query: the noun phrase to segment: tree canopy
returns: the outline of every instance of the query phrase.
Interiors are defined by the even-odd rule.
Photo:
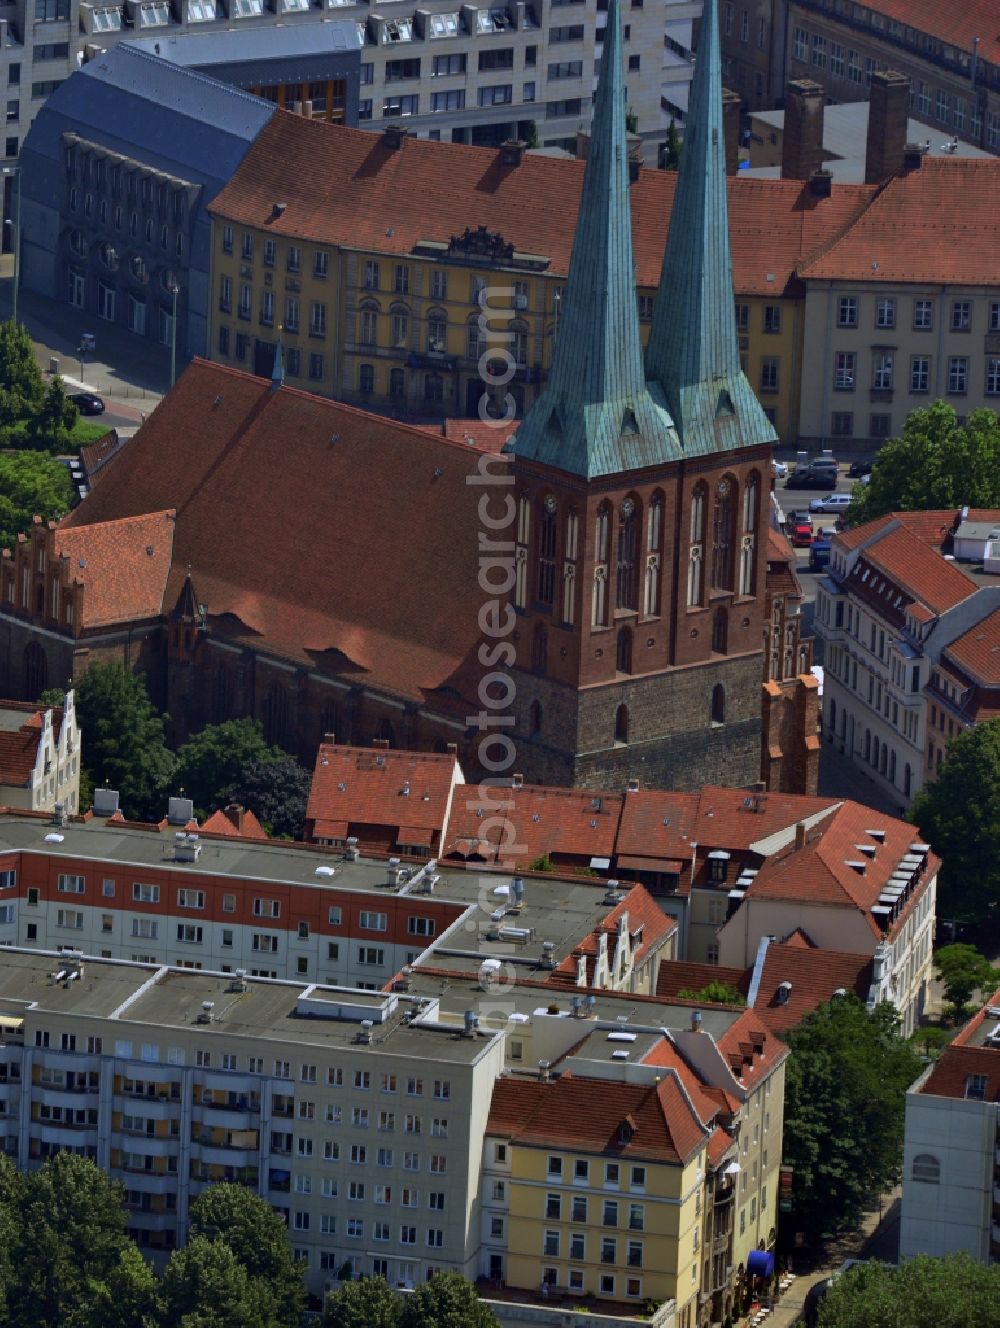
[[[91,665],[76,684],[76,708],[81,731],[84,764],[95,785],[105,784],[119,790],[123,812],[132,819],[158,819],[165,809],[163,801],[177,763],[165,743],[164,720],[153,708],[143,678],[116,661]]]
[[[277,837],[302,838],[311,776],[292,756],[283,755],[280,760],[255,761],[245,766],[240,775],[221,795],[221,804],[237,802],[253,811],[270,835]]]
[[[58,375],[53,375],[49,382],[37,412],[28,419],[26,432],[30,445],[37,449],[55,451],[65,450],[70,444],[70,435],[79,420],[79,410],[67,395],[62,378]]]
[[[499,1322],[494,1314],[479,1298],[474,1286],[457,1272],[441,1272],[421,1284],[405,1298],[399,1328],[500,1328]]]
[[[692,999],[712,1003],[742,1005],[746,1005],[746,998],[737,988],[728,983],[720,981],[713,981],[698,990],[686,988],[678,991],[677,996],[684,999]]]
[[[46,521],[60,517],[68,511],[73,497],[72,480],[68,468],[48,456],[34,452],[0,453],[0,547],[14,547],[19,534],[28,532],[36,515]]]
[[[0,322],[0,426],[8,426],[32,417],[41,410],[46,389],[30,334],[24,325],[10,319]]]
[[[899,437],[885,442],[875,457],[868,485],[857,485],[847,516],[850,525],[860,524],[892,511],[946,509],[957,509],[965,504],[976,507],[1000,507],[1000,422],[993,410],[981,409],[972,412],[962,426],[953,407],[945,402],[938,401],[910,413]]]
[[[290,759],[282,749],[266,743],[260,723],[250,718],[242,718],[208,726],[194,735],[177,750],[176,784],[195,804],[196,812],[201,819],[228,799],[227,791],[240,785],[246,771],[252,767],[273,765]]]
[[[328,1295],[324,1307],[323,1328],[398,1328],[402,1311],[402,1298],[390,1288],[385,1280],[380,1278],[364,1278],[345,1282],[337,1290]]]
[[[945,996],[958,1018],[962,1018],[968,1007],[973,994],[978,991],[985,997],[992,994],[1000,983],[1000,973],[974,945],[963,943],[955,943],[939,948],[934,957],[936,971],[943,984]]]
[[[938,883],[938,916],[945,919],[982,920],[987,907],[1000,901],[1000,720],[992,720],[961,732],[948,744],[947,757],[935,779],[919,791],[911,807],[910,818],[943,861]]]
[[[963,1253],[940,1258],[922,1255],[897,1266],[869,1262],[857,1264],[836,1279],[821,1304],[818,1317],[818,1328],[992,1328],[1000,1322],[1000,1266],[984,1266]]]
[[[792,1052],[786,1070],[784,1158],[793,1168],[795,1224],[810,1242],[818,1243],[857,1224],[866,1194],[885,1191],[897,1182],[901,1174],[905,1093],[920,1071],[922,1062],[912,1046],[899,1035],[899,1016],[892,1006],[883,1003],[871,1012],[852,993],[816,1008],[788,1037]]]

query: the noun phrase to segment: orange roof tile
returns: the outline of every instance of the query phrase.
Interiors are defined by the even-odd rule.
[[[448,815],[453,787],[459,771],[455,753],[440,754],[373,748],[354,748],[324,742],[319,747],[305,815],[311,827],[310,838],[344,838],[343,826],[352,834],[367,827],[385,827],[393,832],[395,842],[437,844]],[[415,831],[425,833],[425,838],[412,838]],[[404,826],[411,837],[399,838]]]
[[[88,627],[156,617],[162,612],[165,588],[172,557],[174,537],[174,512],[156,504],[155,510],[123,520],[111,520],[75,527],[68,523],[60,526],[55,535],[56,555],[68,560],[71,580],[83,585],[83,612],[77,619],[81,626]]]
[[[856,588],[860,579],[867,585],[873,578],[864,579],[865,565],[882,573],[900,590],[938,615],[976,592],[976,583],[954,563],[947,561],[939,552],[910,530],[902,527],[888,528],[865,548],[852,574],[852,587]]]
[[[672,960],[663,962],[659,965],[656,994],[661,998],[669,998],[677,995],[682,991],[698,991],[713,983],[722,983],[733,987],[745,995],[748,989],[751,970],[687,961]]]
[[[893,177],[856,221],[820,255],[802,266],[802,274],[806,279],[956,285],[1000,285],[1000,216],[994,202],[1000,187],[1000,160],[951,157],[924,157],[919,168]],[[995,9],[990,22],[997,28]]]
[[[716,1042],[724,1056],[729,1057],[735,1072],[737,1056],[743,1060],[737,1077],[745,1088],[752,1089],[766,1078],[788,1054],[789,1050],[786,1044],[764,1028],[763,1016],[755,1009],[747,1009]]]
[[[774,1034],[781,1035],[797,1025],[818,1006],[827,1002],[841,989],[855,994],[866,1002],[872,981],[873,960],[871,955],[857,955],[816,948],[804,948],[798,944],[771,942],[767,948],[753,1007]],[[792,984],[786,1000],[778,1001],[778,987],[785,982]]]
[[[670,915],[665,913],[643,886],[637,885],[630,889],[624,899],[607,914],[593,932],[579,941],[572,952],[559,963],[553,973],[553,981],[575,985],[578,968],[577,956],[584,955],[587,960],[587,986],[595,985],[595,958],[599,951],[599,933],[604,932],[610,934],[617,933],[620,921],[627,917],[627,925],[633,948],[633,963],[635,967],[641,966],[651,951],[660,948],[677,928],[677,921]]]
[[[489,801],[478,797],[479,786],[470,786],[465,796],[456,797],[448,827],[446,852],[468,857],[477,854],[500,864],[525,865],[542,856],[587,860],[593,857],[610,859],[614,854],[623,798],[622,794],[525,784],[521,788],[491,789]]]
[[[126,444],[128,439],[120,438],[116,430],[112,429],[93,443],[80,448],[80,459],[86,479],[87,485],[91,489],[105,477],[110,462]]]
[[[706,1145],[711,1132],[697,1119],[688,1096],[681,1087],[675,1074],[668,1074],[656,1085],[636,1085],[566,1074],[545,1084],[505,1076],[496,1082],[486,1131],[503,1135],[520,1144],[610,1155],[628,1160],[673,1163],[684,1163]],[[619,1126],[628,1118],[634,1132],[627,1143],[619,1143]]]
[[[949,45],[953,45],[961,51],[971,51],[974,40],[981,39],[980,58],[1000,64],[1000,41],[995,0],[964,0],[961,5],[943,6],[936,0],[864,0],[866,8],[915,30],[932,36]]]
[[[486,225],[520,252],[549,258],[549,273],[567,274],[585,163],[528,153],[517,167],[506,165],[497,150],[408,138],[401,151],[387,148],[381,135],[278,112],[260,133],[230,182],[212,202],[210,212],[234,222],[326,244],[408,255],[420,241],[445,242],[465,229]],[[818,199],[802,181],[733,179],[729,182],[731,239],[736,290],[741,293],[777,294],[792,282],[798,264],[830,243],[872,200],[875,186],[834,185],[830,199]],[[657,286],[677,174],[643,169],[631,193],[638,284],[649,288]],[[286,204],[280,215],[274,213],[277,198]]]
[[[269,836],[254,813],[250,810],[232,804],[224,809],[218,809],[208,818],[200,828],[202,833],[220,835],[230,838],[257,840],[268,840]]]
[[[1000,608],[952,642],[944,651],[945,658],[951,660],[977,682],[988,687],[1000,687]]]
[[[982,1076],[986,1080],[982,1100],[989,1102],[1000,1102],[1000,1052],[993,1048],[958,1045],[954,1043],[943,1050],[920,1089],[920,1093],[940,1097],[965,1098],[967,1082],[970,1076]]]
[[[94,526],[160,508],[166,495],[176,506],[172,570],[166,593],[169,604],[179,595],[189,566],[197,598],[206,605],[212,634],[257,647],[265,640],[270,653],[320,671],[351,675],[373,688],[466,711],[459,696],[475,691],[464,670],[475,662],[481,592],[466,570],[477,562],[478,521],[466,477],[478,470],[482,454],[464,444],[285,386],[273,391],[270,382],[221,366],[196,360],[114,463],[115,482],[102,484],[64,521],[59,537],[89,543],[101,536]],[[137,605],[134,587],[114,571],[101,609],[109,621],[132,615],[151,595]],[[317,558],[317,543],[325,531],[336,532],[337,558]],[[405,532],[405,537],[373,540],[372,531]],[[368,575],[355,575],[363,562]]]

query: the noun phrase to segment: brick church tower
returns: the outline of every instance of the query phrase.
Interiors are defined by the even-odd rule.
[[[717,0],[706,0],[679,178],[649,344],[643,363],[634,277],[619,0],[611,0],[578,223],[550,379],[511,442],[518,503],[516,713],[517,765],[527,779],[556,784],[619,788],[633,777],[652,787],[695,788],[707,782],[750,783],[759,777],[764,579],[772,428],[741,370],[735,321],[728,225]]]

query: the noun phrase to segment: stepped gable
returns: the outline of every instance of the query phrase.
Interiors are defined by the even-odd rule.
[[[177,509],[166,603],[176,603],[189,568],[198,603],[205,603],[213,636],[257,647],[292,663],[354,674],[368,685],[414,700],[434,696],[436,708],[463,709],[462,687],[475,695],[464,669],[480,638],[477,619],[483,596],[469,570],[478,558],[477,487],[466,482],[479,468],[481,453],[467,445],[321,398],[207,362],[196,360],[114,463],[113,474],[68,517],[62,529],[79,541],[97,524],[163,508],[165,498]]]

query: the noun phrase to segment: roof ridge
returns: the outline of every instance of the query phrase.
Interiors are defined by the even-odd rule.
[[[144,49],[136,47],[125,41],[102,51],[96,59],[85,62],[80,68],[84,71],[91,70],[91,75],[95,77],[100,60],[113,58],[119,53],[126,58],[144,60],[159,67],[170,69],[179,75],[212,89],[216,93],[221,92],[231,97],[235,101],[244,101],[256,109],[260,109],[262,99],[232,84],[226,83],[185,66],[177,64]],[[273,118],[273,114],[282,108],[274,107],[267,123]]]

